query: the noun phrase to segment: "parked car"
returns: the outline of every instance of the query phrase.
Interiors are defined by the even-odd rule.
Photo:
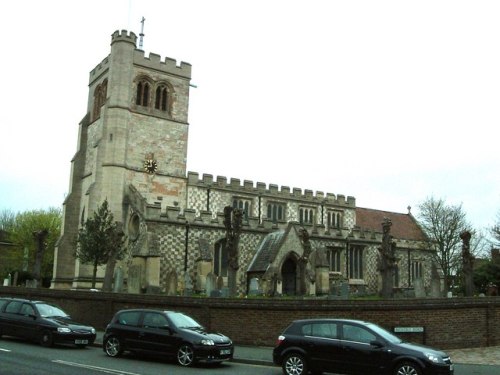
[[[454,371],[450,357],[444,352],[424,346],[404,342],[388,331],[373,323],[356,320],[334,319],[308,319],[293,321],[279,337],[277,344],[273,351],[273,360],[275,364],[281,366],[285,375],[305,375],[310,371],[314,374],[320,374],[324,372],[333,372],[351,375],[358,374],[411,375],[453,375]]]
[[[0,298],[0,335],[10,336],[38,342],[42,345],[49,347],[56,343],[59,344],[73,344],[79,347],[83,347],[93,344],[96,337],[96,332],[93,327],[73,321],[69,315],[60,308],[52,304],[41,301],[34,301],[25,299],[13,298]]]
[[[192,318],[184,313],[173,311],[164,311],[145,309],[130,309],[117,312],[107,326],[103,339],[103,349],[108,356],[117,357],[125,351],[134,352],[147,352],[175,358],[178,364],[185,366],[190,366],[199,361],[218,363],[229,360],[233,357],[234,349],[232,341],[223,334],[207,332],[201,325]]]

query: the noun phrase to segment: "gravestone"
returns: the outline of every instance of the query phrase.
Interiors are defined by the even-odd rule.
[[[224,278],[221,276],[217,276],[216,281],[216,289],[220,290],[224,288]]]
[[[216,286],[216,275],[212,273],[209,273],[206,277],[206,295],[208,296],[212,296],[212,292],[217,289]]]
[[[348,283],[345,282],[340,285],[340,298],[343,299],[348,299],[349,297],[349,290],[350,288]]]
[[[141,291],[141,285],[142,269],[141,265],[131,265],[129,268],[127,284],[128,292],[131,293],[139,294]]]
[[[122,267],[118,267],[115,271],[113,287],[113,292],[121,293],[123,289],[123,271]]]
[[[249,291],[249,295],[253,296],[260,295],[261,293],[259,287],[260,289],[259,283],[259,279],[257,278],[253,278],[250,280]]]
[[[13,286],[17,286],[18,278],[19,277],[19,273],[16,271],[14,275],[13,283],[12,284]]]
[[[178,279],[177,274],[175,270],[172,270],[168,272],[166,281],[167,283],[167,289],[166,291],[168,296],[173,296],[177,295],[177,291]]]
[[[436,298],[438,298],[443,297],[442,278],[438,270],[437,266],[433,262],[431,270],[431,289],[430,293],[431,297]]]
[[[8,277],[5,278],[3,284],[3,286],[10,286],[11,279],[10,281],[11,276],[9,273]]]
[[[184,276],[184,296],[191,296],[193,291],[193,284],[190,275],[186,272]]]
[[[414,280],[414,284],[415,298],[425,298],[426,296],[426,294],[422,278],[417,278]]]

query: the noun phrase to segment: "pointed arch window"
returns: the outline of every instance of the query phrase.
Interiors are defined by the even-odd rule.
[[[104,104],[107,96],[107,79],[97,86],[94,92],[94,103],[92,115],[92,119],[94,120],[100,117],[100,113],[102,105]]]
[[[136,100],[136,104],[142,106],[146,106],[146,108],[149,104],[150,90],[151,90],[149,82],[146,81],[146,80],[142,80],[138,82],[137,87]]]
[[[169,105],[169,91],[166,85],[160,85],[156,88],[155,97],[155,109],[161,110],[162,111],[168,111]]]

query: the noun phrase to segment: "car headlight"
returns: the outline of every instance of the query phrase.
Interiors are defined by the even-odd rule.
[[[66,327],[58,327],[57,330],[60,333],[71,333],[71,329]]]
[[[214,341],[210,339],[203,339],[202,341],[201,339],[201,344],[204,345],[211,346],[215,345]]]
[[[435,363],[443,363],[442,357],[432,353],[427,352],[423,354],[432,362]]]
[[[95,328],[92,328],[91,331],[92,334],[96,334],[96,332]]]

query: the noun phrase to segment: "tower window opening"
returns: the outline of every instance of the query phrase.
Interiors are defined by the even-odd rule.
[[[279,203],[269,203],[267,206],[267,215],[268,219],[270,219],[274,222],[280,221],[284,220],[284,216],[285,210],[284,205]]]
[[[158,109],[162,111],[167,111],[168,109],[168,98],[169,100],[167,87],[164,86],[164,85],[160,85],[162,86],[157,87],[156,91],[155,100],[155,109]]]
[[[149,100],[150,91],[150,87],[149,83],[143,80],[144,81],[140,81],[137,85],[137,89],[136,104],[139,105],[144,106],[148,106]]]
[[[302,224],[313,224],[314,220],[314,209],[310,208],[302,207],[299,210],[299,222]]]

